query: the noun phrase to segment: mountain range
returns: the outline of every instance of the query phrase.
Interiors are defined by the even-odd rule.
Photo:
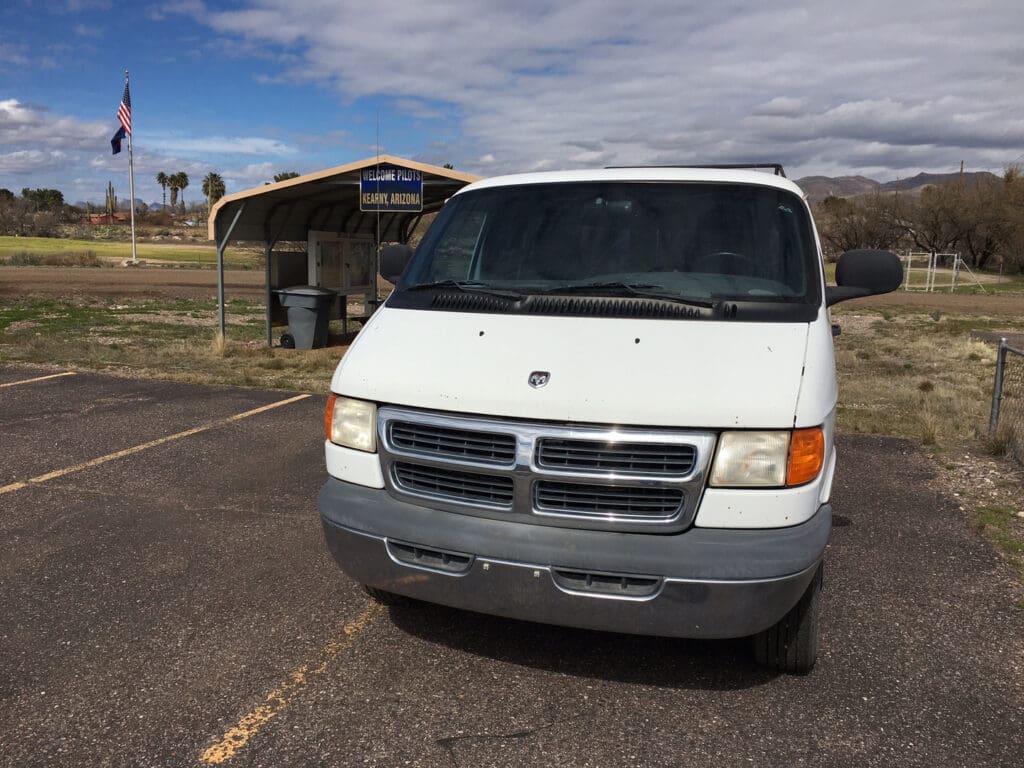
[[[795,180],[813,204],[820,202],[830,195],[841,198],[852,197],[875,192],[888,193],[898,192],[918,195],[926,186],[943,184],[959,180],[961,173],[936,174],[920,173],[913,177],[883,183],[863,176],[842,176],[838,177],[810,176]],[[969,186],[1000,180],[998,175],[984,171],[982,172],[968,172],[963,174],[963,182]]]

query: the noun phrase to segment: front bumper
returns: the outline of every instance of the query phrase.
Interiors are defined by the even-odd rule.
[[[825,550],[831,528],[831,507],[826,504],[807,522],[784,529],[742,530],[692,528],[681,534],[667,535],[576,530],[481,518],[427,508],[394,499],[386,491],[328,479],[317,500],[328,546],[343,572],[364,584],[422,600],[494,615],[560,625],[637,634],[700,638],[738,637],[753,634],[773,625],[795,605],[810,582]]]

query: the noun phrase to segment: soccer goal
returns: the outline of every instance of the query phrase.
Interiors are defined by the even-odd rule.
[[[918,252],[908,252],[903,256],[904,270],[904,289],[908,291],[944,291],[955,292],[965,278],[985,291],[983,286],[958,253]]]

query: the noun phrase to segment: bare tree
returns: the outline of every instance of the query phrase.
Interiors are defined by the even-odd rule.
[[[820,233],[829,256],[836,256],[845,251],[863,248],[891,249],[897,247],[904,231],[899,213],[898,200],[895,196],[877,193],[860,198],[848,199],[829,196],[818,206],[817,219]]]

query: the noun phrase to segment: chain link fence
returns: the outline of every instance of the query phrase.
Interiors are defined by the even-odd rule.
[[[1024,464],[1024,351],[1007,345],[1007,340],[1002,338],[999,346],[989,429],[990,437],[1000,443],[1005,443],[1007,452],[1013,455],[1020,463]]]

